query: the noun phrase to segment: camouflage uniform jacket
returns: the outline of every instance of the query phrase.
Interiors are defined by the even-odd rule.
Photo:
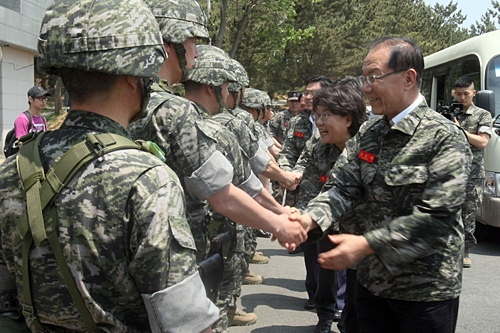
[[[149,331],[149,322],[142,294],[151,294],[177,284],[196,272],[195,247],[184,213],[184,194],[177,175],[150,153],[130,149],[112,152],[95,159],[77,173],[57,198],[55,203],[59,220],[59,237],[64,254],[88,309],[99,327],[107,331],[136,332]],[[30,274],[35,312],[41,322],[52,325],[45,328],[49,331],[86,331],[85,327],[60,275],[56,260],[46,240],[30,250]],[[16,220],[26,211],[26,196],[21,187],[16,166],[16,157],[10,157],[0,167],[0,206],[1,236],[0,261],[5,262],[15,278],[19,295],[23,294],[22,273],[22,248],[20,236],[16,228]],[[52,167],[65,152],[74,145],[84,140],[88,132],[103,133],[107,132],[129,137],[127,130],[111,119],[94,113],[72,110],[59,130],[47,134],[40,146],[40,153],[45,168]],[[193,314],[178,313],[185,317]]]
[[[163,89],[166,85],[166,81],[162,81],[162,86],[153,83],[153,91],[145,113],[134,123],[130,124],[128,128],[133,138],[153,141],[159,145],[166,155],[167,163],[179,177],[186,194],[186,215],[196,242],[201,241],[204,234],[203,226],[206,218],[205,200],[218,192],[223,188],[231,183],[233,176],[232,166],[227,160],[216,148],[216,138],[194,106],[192,102],[184,98],[172,94]]]
[[[302,110],[298,115],[291,120],[290,126],[287,135],[287,137],[282,147],[278,161],[278,163],[283,170],[288,171],[292,170],[300,156],[304,148],[306,143],[311,137],[313,133],[312,130],[312,124],[309,118],[311,113],[309,110]]]
[[[243,152],[249,160],[253,172],[257,175],[264,172],[270,160],[270,156],[260,147],[258,138],[254,135],[248,126],[240,119],[236,117],[229,111],[225,111],[212,116],[213,119],[225,127],[236,136],[239,145]]]
[[[249,128],[254,135],[255,137],[259,139],[259,144],[263,150],[267,152],[268,147],[261,136],[261,132],[256,128],[256,123],[252,115],[248,112],[240,108],[236,108],[232,110],[232,112],[235,116],[243,121]]]
[[[326,182],[330,171],[342,152],[335,144],[323,144],[320,138],[319,131],[317,131],[308,142],[308,144],[302,153],[295,167],[302,166],[299,171],[294,168],[293,172],[298,172],[302,173],[302,178],[297,203],[295,207],[299,209],[303,209],[307,206],[308,202],[314,198],[320,193],[323,186]]]
[[[329,228],[339,229],[338,221],[342,215],[354,209],[362,218],[350,221],[360,224],[359,228],[376,254],[367,256],[359,263],[357,277],[359,282],[377,296],[408,301],[437,301],[455,298],[460,295],[463,251],[463,224],[460,217],[460,207],[464,201],[466,184],[472,156],[464,133],[452,123],[429,108],[424,101],[401,120],[391,126],[386,116],[370,119],[347,144],[348,160],[346,164],[338,163],[334,166],[333,187],[310,201],[306,211],[324,232]]]
[[[252,171],[248,157],[242,150],[235,135],[225,127],[215,120],[213,118],[204,107],[194,102],[194,104],[204,118],[207,125],[217,140],[216,147],[230,162],[234,169],[232,184],[240,188],[253,197],[260,193],[262,189],[262,185],[261,183]]]
[[[263,141],[266,147],[266,149],[268,149],[273,146],[274,146],[274,142],[268,130],[268,127],[260,122],[258,119],[256,122],[255,120],[255,128],[259,138]]]
[[[491,130],[492,118],[490,112],[487,111],[472,104],[466,112],[461,112],[455,116],[463,129],[473,134],[485,133],[491,137]],[[485,173],[483,161],[484,150],[471,144],[470,146],[473,156],[472,166],[471,168],[470,179],[485,178]]]
[[[288,109],[281,112],[279,112],[271,119],[270,124],[270,128],[272,136],[281,144],[283,143],[287,136],[287,132],[290,126],[290,121],[294,116]]]

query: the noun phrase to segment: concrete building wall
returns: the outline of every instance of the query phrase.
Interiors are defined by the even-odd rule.
[[[13,126],[15,120],[19,114],[27,109],[27,92],[34,84],[34,58],[37,54],[37,41],[42,19],[48,6],[53,0],[0,0],[0,131],[1,135],[0,140],[0,158],[3,158],[3,151],[5,135]]]

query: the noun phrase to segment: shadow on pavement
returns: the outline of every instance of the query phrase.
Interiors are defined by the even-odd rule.
[[[269,293],[258,293],[256,294],[252,294],[246,295],[241,297],[241,303],[245,308],[245,312],[253,312],[257,306],[266,304],[265,305],[278,310],[287,310],[308,311],[304,309],[304,305],[307,300],[306,298],[296,297],[285,295]]]
[[[305,281],[303,280],[290,279],[282,278],[265,278],[263,284],[267,286],[274,286],[289,289],[287,290],[301,292],[306,290],[305,287]]]
[[[301,327],[293,326],[274,326],[259,328],[251,330],[252,333],[305,333],[314,332],[316,326],[312,325],[310,326],[299,326]]]

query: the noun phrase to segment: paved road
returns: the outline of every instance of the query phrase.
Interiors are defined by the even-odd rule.
[[[244,285],[242,289],[242,296],[238,303],[243,310],[256,313],[258,317],[257,323],[251,326],[243,327],[233,327],[229,329],[230,333],[313,333],[317,318],[314,312],[305,310],[303,306],[308,297],[304,287],[305,272],[304,263],[302,254],[290,255],[287,250],[280,248],[279,244],[272,242],[268,239],[259,238],[258,245],[258,250],[271,257],[270,263],[266,265],[251,265],[251,271],[265,277],[264,285],[252,286]],[[500,229],[490,230],[490,239],[479,243],[471,252],[472,268],[464,270],[462,292],[456,333],[500,333]],[[339,332],[334,324],[332,328],[333,332]]]

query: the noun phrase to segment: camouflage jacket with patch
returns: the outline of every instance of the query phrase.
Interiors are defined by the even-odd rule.
[[[308,142],[295,166],[302,166],[299,171],[295,169],[292,171],[302,173],[302,177],[297,204],[294,206],[299,209],[303,209],[307,207],[308,202],[314,198],[320,193],[323,186],[326,182],[330,171],[341,154],[342,152],[335,144],[323,144],[318,131],[315,133]]]
[[[330,228],[339,229],[338,220],[346,213],[357,211],[359,219],[349,219],[350,223],[357,223],[360,230],[376,254],[367,256],[359,263],[357,277],[359,282],[377,296],[408,301],[437,301],[455,298],[460,294],[461,286],[463,250],[463,226],[460,208],[465,199],[465,189],[472,156],[464,133],[453,124],[429,108],[424,101],[392,127],[386,116],[370,119],[352,140],[348,141],[348,163],[337,163],[332,171],[335,175],[332,188],[311,201],[306,211],[318,224],[324,233]]]
[[[271,135],[281,144],[283,143],[287,136],[287,133],[290,126],[290,120],[294,117],[290,111],[287,108],[285,111],[279,112],[271,119],[270,124]]]
[[[472,104],[466,112],[461,112],[455,116],[463,129],[473,134],[485,133],[492,137],[491,128],[492,120],[491,113]],[[483,161],[484,150],[471,144],[470,147],[473,155],[473,159],[470,176],[470,179],[485,178],[485,173]]]
[[[307,110],[302,110],[297,116],[292,119],[290,125],[285,142],[283,144],[278,161],[278,163],[283,170],[288,171],[292,171],[304,148],[306,143],[311,137],[313,133],[312,124],[309,118],[311,112]]]
[[[55,203],[59,220],[59,238],[64,255],[91,315],[102,329],[125,332],[149,332],[149,321],[141,294],[151,294],[177,284],[196,272],[195,245],[184,214],[184,197],[182,188],[176,174],[153,155],[139,150],[129,149],[107,153],[80,169],[56,199]],[[53,325],[45,327],[49,331],[85,331],[85,327],[59,273],[58,264],[46,240],[30,250],[30,276],[35,313],[42,323]],[[0,248],[0,261],[5,262],[15,278],[19,295],[23,294],[22,273],[22,244],[15,222],[26,209],[26,196],[20,184],[16,166],[16,159],[13,155],[0,166],[0,226],[1,241]],[[76,144],[84,140],[88,132],[102,133],[109,132],[129,137],[127,130],[111,119],[94,113],[72,110],[59,130],[47,133],[41,144],[40,152],[45,168],[52,167],[66,151]]]

